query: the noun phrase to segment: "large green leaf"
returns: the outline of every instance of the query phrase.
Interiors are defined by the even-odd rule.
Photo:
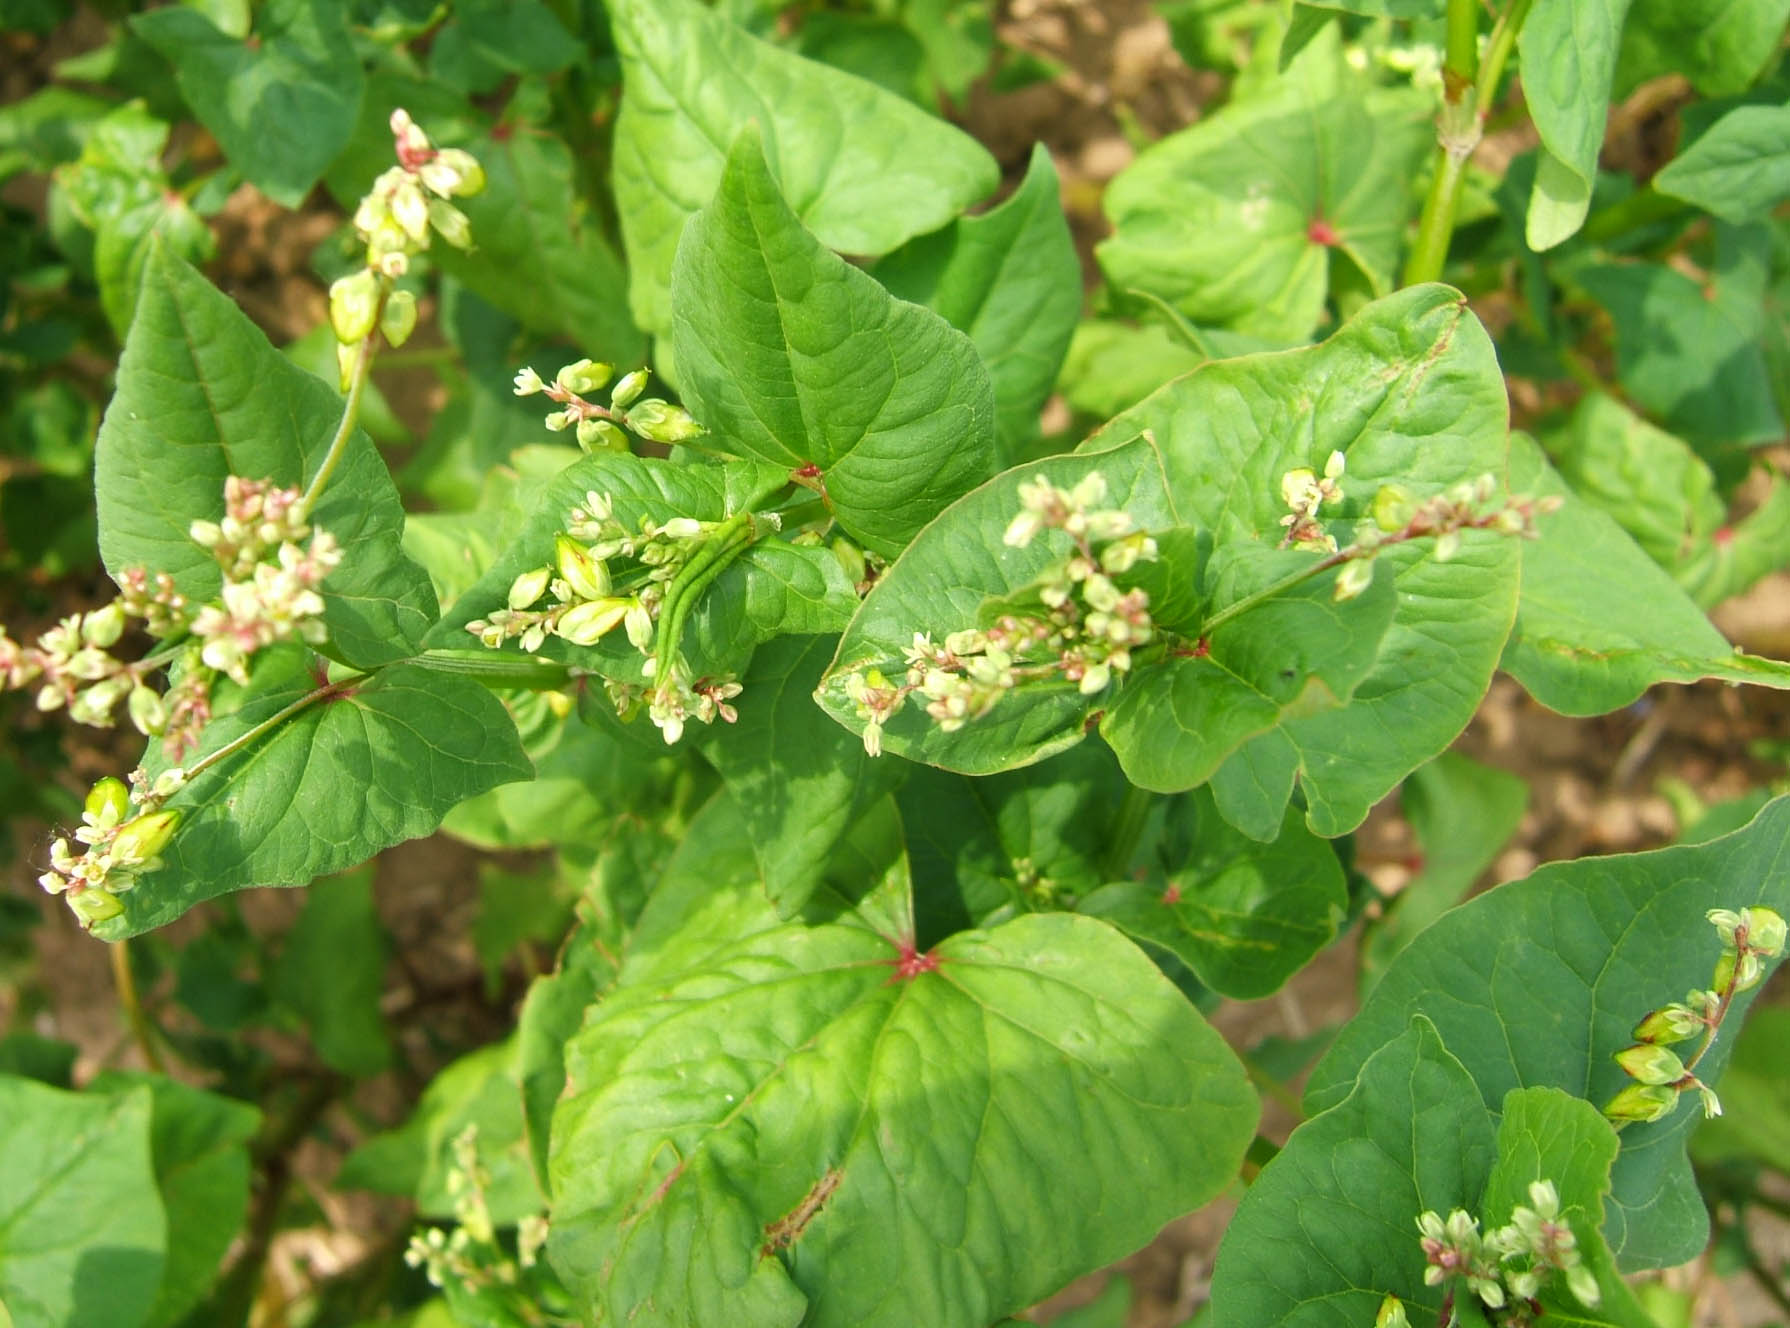
[[[1525,102],[1543,144],[1527,213],[1526,238],[1531,249],[1549,250],[1578,231],[1588,213],[1623,23],[1631,0],[1536,0],[1517,36]]]
[[[150,1091],[143,1088],[112,1096],[72,1094],[20,1078],[0,1076],[0,1253],[0,1298],[18,1328],[131,1328],[146,1322],[163,1275],[167,1230],[152,1163]]]
[[[1344,451],[1347,463],[1335,532],[1345,539],[1383,484],[1398,484],[1419,498],[1486,473],[1503,474],[1507,450],[1505,389],[1491,343],[1458,294],[1444,287],[1421,285],[1369,305],[1328,341],[1308,349],[1213,362],[1176,381],[1118,417],[1084,446],[1096,448],[1149,431],[1159,441],[1179,523],[1210,532],[1216,544],[1273,545],[1281,531],[1280,477],[1297,466],[1321,466],[1331,450]],[[1242,747],[1214,778],[1220,811],[1241,829],[1271,839],[1298,774],[1314,832],[1329,836],[1347,832],[1409,771],[1448,746],[1469,720],[1488,685],[1515,611],[1519,551],[1511,541],[1469,533],[1456,557],[1443,564],[1421,540],[1382,553],[1376,577],[1397,587],[1396,609],[1372,667],[1344,705],[1288,715]],[[1265,631],[1250,647],[1267,660],[1279,650],[1296,669],[1301,651]],[[1233,622],[1248,631],[1253,613]]]
[[[355,125],[363,88],[362,64],[349,32],[348,11],[333,0],[269,0],[257,9],[254,32],[243,39],[224,33],[195,7],[169,6],[131,19],[132,30],[171,62],[184,99],[224,148],[233,166],[278,203],[296,208],[347,141]]]
[[[1429,99],[1406,92],[1348,90],[1334,95],[1316,81],[1294,76],[1275,94],[1232,105],[1150,147],[1109,185],[1102,205],[1116,232],[1099,247],[1100,264],[1114,286],[1142,290],[1166,300],[1196,321],[1288,341],[1304,340],[1322,320],[1333,248],[1361,269],[1375,293],[1389,291],[1413,203],[1410,181],[1435,138]]]
[[[330,387],[290,363],[228,299],[187,263],[159,245],[145,263],[138,311],[119,366],[118,385],[96,441],[95,483],[103,559],[114,576],[132,565],[170,574],[187,599],[199,603],[217,594],[222,576],[211,554],[187,536],[192,521],[221,516],[225,479],[233,475],[302,487],[317,470],[341,419],[341,400]],[[353,666],[374,667],[409,657],[437,609],[427,575],[401,552],[403,513],[396,490],[373,444],[357,429],[314,513],[314,522],[332,532],[347,555],[321,587],[332,649]]]
[[[1523,582],[1516,623],[1502,663],[1538,701],[1562,713],[1580,715],[1605,713],[1628,704],[1656,682],[1692,682],[1707,677],[1790,689],[1790,665],[1737,652],[1665,570],[1652,561],[1610,517],[1573,496],[1530,438],[1513,438],[1511,479],[1512,487],[1562,498],[1562,510],[1543,521],[1541,539],[1523,546]]]
[[[488,788],[533,774],[503,706],[489,690],[467,679],[404,663],[305,708],[191,781],[168,803],[186,816],[162,855],[164,864],[121,897],[126,911],[93,929],[107,939],[121,939],[170,921],[203,899],[252,886],[303,885],[311,879],[359,865],[384,847],[432,832],[450,807]],[[222,747],[318,688],[303,650],[277,651],[261,665],[241,707],[208,725],[192,760]]]
[[[645,342],[627,313],[625,272],[587,201],[580,194],[573,152],[561,138],[531,126],[507,125],[474,139],[458,140],[484,166],[488,185],[481,194],[455,201],[470,223],[476,248],[464,253],[444,243],[431,248],[433,259],[485,299],[535,331],[567,338],[592,358],[627,367],[639,361]]]
[[[1706,985],[1721,945],[1704,916],[1708,909],[1763,905],[1783,912],[1790,908],[1790,800],[1778,799],[1744,830],[1707,844],[1545,866],[1525,880],[1501,886],[1448,913],[1402,952],[1313,1073],[1306,1094],[1308,1107],[1322,1110],[1343,1099],[1357,1070],[1377,1048],[1399,1037],[1413,1014],[1432,1020],[1491,1108],[1518,1087],[1552,1086],[1601,1105],[1628,1081],[1612,1055],[1631,1042],[1631,1028],[1649,1011]],[[1665,1121],[1630,1126],[1622,1135],[1606,1229],[1612,1247],[1627,1269],[1680,1263],[1704,1247],[1708,1221],[1683,1150],[1698,1111],[1683,1102]],[[1732,1041],[1732,1031],[1715,1043],[1698,1074],[1716,1082]],[[1731,1019],[1741,1018],[1754,993],[1740,996]]]
[[[989,154],[966,135],[877,86],[760,42],[693,0],[619,0],[609,6],[626,89],[615,129],[615,190],[630,267],[632,309],[639,326],[658,334],[670,329],[674,309],[670,296],[671,267],[685,220],[710,201],[720,180],[729,147],[746,124],[756,119],[778,180],[796,215],[828,247],[855,254],[884,254],[917,235],[935,230],[996,187],[999,172]]]
[[[199,1090],[162,1075],[113,1071],[98,1076],[88,1087],[88,1092],[122,1093],[142,1084],[152,1093],[151,1148],[155,1174],[172,1235],[160,1288],[146,1323],[152,1328],[179,1323],[200,1302],[216,1281],[227,1252],[241,1230],[247,1213],[252,1173],[248,1146],[260,1125],[261,1113],[246,1103]]]
[[[701,750],[721,773],[735,802],[752,810],[747,822],[755,857],[771,898],[786,915],[798,909],[818,883],[836,845],[872,803],[886,794],[905,774],[904,763],[871,759],[857,740],[828,717],[815,703],[812,694],[833,651],[832,637],[788,635],[769,642],[755,653],[737,703],[738,723],[712,726],[703,736]]]
[[[961,218],[939,232],[913,240],[874,268],[875,277],[894,295],[929,307],[967,335],[988,369],[994,388],[997,430],[1007,453],[1038,433],[1038,415],[1061,367],[1082,306],[1082,273],[1059,194],[1059,181],[1047,150],[1038,145],[1018,189],[998,207],[979,216]]]
[[[1221,1243],[1212,1284],[1213,1313],[1220,1321],[1259,1328],[1341,1328],[1373,1322],[1387,1293],[1399,1296],[1412,1323],[1440,1322],[1440,1293],[1422,1282],[1425,1265],[1415,1220],[1421,1212],[1475,1208],[1495,1158],[1494,1127],[1469,1075],[1427,1020],[1418,1016],[1361,1063],[1357,1077],[1342,1085],[1335,1104],[1304,1122],[1249,1188]]]
[[[1616,94],[1624,98],[1640,83],[1667,73],[1683,73],[1702,95],[1710,97],[1736,95],[1748,88],[1781,47],[1786,22],[1790,20],[1790,0],[1634,0],[1624,28]]]
[[[924,958],[867,928],[837,924],[764,931],[654,982],[621,987],[599,1005],[567,1051],[570,1090],[554,1120],[552,1262],[595,1316],[646,1325],[985,1325],[1149,1239],[1163,1221],[1210,1198],[1231,1176],[1255,1124],[1257,1105],[1230,1051],[1144,956],[1104,923],[1050,913],[951,938]]]
[[[1737,228],[1718,223],[1712,269],[1705,283],[1666,265],[1640,262],[1596,262],[1573,268],[1569,277],[1609,312],[1615,336],[1618,379],[1630,399],[1709,458],[1721,447],[1764,443],[1782,437],[1786,426],[1775,396],[1775,378],[1763,344],[1772,324],[1764,302],[1769,278],[1770,238],[1764,227]]]
[[[748,129],[735,143],[715,198],[686,227],[673,272],[675,359],[686,400],[720,445],[792,471],[809,466],[839,524],[868,546],[892,557],[940,508],[986,477],[995,466],[994,401],[989,377],[970,339],[929,310],[892,298],[874,279],[821,246],[788,207],[760,152],[758,136]]]
[[[1079,911],[1107,919],[1141,942],[1173,953],[1213,990],[1236,999],[1255,999],[1271,994],[1333,939],[1348,907],[1343,870],[1331,845],[1310,833],[1295,810],[1287,810],[1278,837],[1267,845],[1245,835],[1222,820],[1207,789],[1187,797],[1173,815],[1188,822],[1178,829],[1191,840],[1191,852],[1167,873],[1167,889],[1160,880],[1112,882],[1080,900]]]
[[[1730,222],[1741,223],[1763,219],[1790,194],[1790,106],[1741,106],[1728,113],[1655,176],[1654,185],[1660,192],[1688,201]]]

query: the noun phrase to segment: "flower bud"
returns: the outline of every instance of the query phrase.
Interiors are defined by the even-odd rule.
[[[417,323],[417,303],[413,293],[406,290],[396,290],[389,296],[382,312],[380,322],[381,329],[388,343],[394,348],[402,346],[409,338]]]
[[[473,247],[470,221],[463,213],[453,206],[438,199],[429,198],[426,205],[428,222],[447,243],[460,250],[467,251]]]
[[[1651,1122],[1659,1120],[1671,1113],[1677,1102],[1677,1093],[1672,1088],[1635,1083],[1627,1086],[1604,1107],[1603,1113],[1607,1118],[1617,1121]]]
[[[1371,513],[1375,525],[1384,532],[1393,533],[1404,529],[1414,516],[1416,507],[1415,500],[1408,490],[1398,485],[1383,485],[1376,494],[1372,504]]]
[[[587,418],[579,421],[576,428],[576,438],[581,447],[588,452],[626,453],[629,449],[626,435],[610,421],[598,418]]]
[[[412,245],[425,245],[431,216],[430,200],[417,182],[406,179],[395,185],[389,201],[390,216]]]
[[[1712,981],[1716,989],[1726,989],[1731,981],[1736,993],[1747,990],[1757,984],[1763,975],[1763,968],[1759,955],[1749,948],[1743,955],[1733,950],[1726,950],[1717,961]]]
[[[559,386],[574,394],[585,395],[601,390],[611,379],[613,372],[612,366],[583,358],[561,368],[554,377]]]
[[[628,426],[637,434],[652,441],[667,444],[676,444],[701,436],[706,432],[685,409],[657,399],[649,399],[634,406],[628,413]]]
[[[621,598],[603,598],[579,604],[561,615],[555,632],[564,639],[581,646],[591,645],[623,622],[634,601]]]
[[[644,390],[649,376],[647,370],[641,369],[629,373],[620,380],[611,394],[611,406],[618,410],[624,409],[638,398]]]
[[[114,853],[122,863],[145,863],[157,856],[170,840],[183,817],[179,810],[165,810],[138,817],[120,827],[112,846]]]
[[[1730,947],[1734,947],[1736,930],[1742,923],[1742,915],[1738,912],[1726,909],[1711,909],[1706,914],[1706,918],[1716,929],[1722,943]]]
[[[624,618],[625,631],[630,644],[636,649],[644,653],[648,650],[652,642],[654,633],[654,623],[650,612],[639,599],[635,598],[631,603]]]
[[[379,280],[371,270],[363,268],[338,279],[331,285],[329,295],[329,313],[332,327],[339,342],[349,344],[360,342],[371,332],[377,320],[379,300]]]
[[[1767,957],[1774,957],[1783,950],[1786,940],[1786,923],[1784,918],[1772,909],[1761,907],[1753,907],[1741,911],[1747,930],[1747,943],[1749,948]]]
[[[114,822],[121,820],[129,809],[129,789],[123,781],[115,777],[104,777],[94,784],[85,798],[84,809],[89,819],[96,822],[107,816]]]
[[[1686,1071],[1679,1057],[1667,1048],[1657,1044],[1641,1043],[1615,1054],[1615,1059],[1630,1076],[1644,1085],[1675,1085],[1685,1077]]]
[[[122,634],[126,621],[122,607],[115,601],[100,609],[85,615],[82,621],[81,633],[82,639],[88,646],[105,649],[115,644]]]
[[[1338,574],[1333,591],[1333,600],[1339,603],[1359,596],[1371,585],[1374,573],[1374,560],[1370,558],[1356,558],[1344,563]]]
[[[1409,1319],[1402,1303],[1396,1295],[1386,1294],[1376,1316],[1375,1328],[1409,1328]]]
[[[556,563],[559,573],[579,600],[593,600],[608,596],[611,584],[606,564],[592,557],[587,549],[564,534],[555,536]]]
[[[150,687],[139,685],[131,691],[127,704],[130,721],[137,731],[145,736],[156,736],[162,733],[166,726],[168,718],[167,707],[161,696]]]
[[[356,346],[339,341],[335,344],[338,366],[339,390],[346,393],[352,384],[357,357]]]
[[[187,781],[187,771],[182,767],[175,766],[164,771],[153,780],[151,791],[156,799],[166,799],[184,787]]]
[[[507,606],[513,610],[524,610],[538,601],[545,592],[552,577],[551,568],[539,567],[516,576],[507,594]]]
[[[514,377],[514,394],[520,396],[535,395],[545,390],[545,383],[537,372],[531,366],[524,366]]]
[[[1682,1005],[1669,1005],[1651,1013],[1636,1026],[1633,1036],[1641,1043],[1666,1044],[1682,1041],[1702,1031],[1706,1026],[1705,1021],[1693,1011]]]
[[[461,197],[474,196],[482,192],[486,185],[486,177],[481,164],[472,154],[460,149],[446,148],[440,150],[431,166],[436,167],[438,175],[443,179],[448,171],[457,176],[457,183],[444,192]],[[424,168],[426,180],[428,168]]]
[[[123,913],[123,907],[117,897],[107,890],[98,888],[90,888],[68,895],[67,899],[70,907],[87,927]]]
[[[1452,560],[1460,550],[1462,539],[1460,531],[1457,529],[1444,531],[1435,538],[1434,555],[1437,562],[1446,562]]]

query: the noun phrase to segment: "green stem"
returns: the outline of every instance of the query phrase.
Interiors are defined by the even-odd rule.
[[[1103,880],[1118,881],[1125,878],[1148,818],[1153,796],[1151,792],[1134,784],[1128,784],[1110,835],[1107,850],[1102,860]]]
[[[1408,285],[1441,279],[1452,240],[1466,165],[1480,141],[1485,118],[1532,0],[1513,0],[1495,24],[1482,62],[1477,55],[1478,0],[1448,0],[1443,109],[1438,119],[1438,155],[1431,185],[1420,216],[1418,234],[1405,268],[1404,281]]]
[[[497,688],[518,687],[533,690],[557,690],[583,676],[581,672],[563,663],[535,656],[476,649],[433,648],[409,661],[432,671],[469,677],[488,687]]]
[[[1204,621],[1199,630],[1199,639],[1206,640],[1221,627],[1261,604],[1361,554],[1357,545],[1351,545],[1309,566],[1288,574],[1267,586],[1230,604]]]
[[[133,1037],[149,1068],[157,1074],[166,1074],[166,1068],[155,1042],[154,1029],[141,1004],[135,982],[130,949],[128,941],[117,941],[110,948],[110,959],[117,992]]]
[[[339,463],[357,424],[363,391],[368,378],[373,357],[376,332],[371,332],[362,341],[357,352],[339,425],[320,466],[310,482],[296,508],[297,517],[301,520],[309,516],[333,472]],[[381,285],[380,302],[382,306],[390,283],[388,278]]]

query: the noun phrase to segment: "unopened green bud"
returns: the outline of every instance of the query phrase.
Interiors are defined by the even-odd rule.
[[[1682,1062],[1676,1054],[1664,1046],[1642,1043],[1625,1049],[1614,1056],[1626,1073],[1643,1085],[1665,1086],[1677,1083],[1685,1077],[1686,1072]]]
[[[547,589],[552,577],[552,569],[545,567],[539,567],[523,573],[516,577],[508,591],[507,602],[509,609],[518,611],[526,609],[540,599]]]
[[[633,603],[632,599],[616,598],[605,598],[582,603],[567,611],[560,619],[556,628],[557,635],[577,645],[589,646],[622,623]]]
[[[1416,505],[1415,499],[1407,489],[1394,483],[1380,487],[1372,503],[1371,514],[1375,525],[1384,532],[1391,533],[1404,529],[1415,515]]]
[[[605,563],[592,557],[588,549],[564,534],[556,535],[556,565],[560,575],[580,600],[594,600],[608,596],[611,583]]]
[[[598,391],[610,381],[613,373],[612,366],[585,358],[562,367],[555,376],[559,386],[575,394],[584,395]]]
[[[121,780],[115,777],[104,777],[94,784],[85,799],[84,809],[88,817],[96,821],[107,815],[115,822],[122,819],[129,808],[129,787]]]
[[[1761,907],[1752,907],[1742,911],[1747,931],[1747,943],[1749,948],[1769,957],[1774,957],[1782,951],[1786,942],[1786,923],[1784,918],[1772,909]]]
[[[464,251],[472,248],[472,236],[470,223],[467,217],[455,207],[437,198],[429,198],[427,206],[428,222],[445,241],[454,247]]]
[[[1462,534],[1457,528],[1444,531],[1437,536],[1434,547],[1434,556],[1437,562],[1448,562],[1458,555],[1462,542]]]
[[[618,410],[624,409],[640,397],[646,386],[649,374],[647,370],[641,369],[626,374],[617,384],[611,395],[611,405]]]
[[[394,348],[402,346],[409,338],[417,323],[417,303],[413,292],[398,289],[389,296],[382,312],[380,321],[381,329],[388,343]]]
[[[667,444],[681,443],[703,435],[705,431],[685,409],[657,399],[647,399],[629,409],[627,422],[630,429],[637,434],[652,441]]]
[[[1651,1013],[1636,1026],[1633,1036],[1641,1043],[1666,1044],[1682,1041],[1702,1031],[1706,1026],[1705,1021],[1693,1011],[1682,1005],[1669,1005]]]
[[[1375,1328],[1409,1328],[1409,1321],[1402,1303],[1397,1296],[1386,1294],[1376,1316]]]
[[[1710,909],[1705,916],[1716,929],[1722,944],[1731,947],[1735,945],[1735,932],[1742,922],[1741,914],[1737,911],[1725,909]]]
[[[113,842],[113,851],[122,863],[146,862],[156,857],[169,841],[180,823],[183,814],[177,810],[165,810],[137,817],[120,828]]]
[[[1647,1122],[1660,1120],[1672,1112],[1677,1103],[1677,1093],[1672,1088],[1635,1083],[1627,1086],[1604,1107],[1603,1113],[1607,1118],[1617,1121]]]
[[[85,925],[90,925],[117,916],[123,912],[123,906],[116,896],[104,889],[90,888],[67,895],[68,904]]]
[[[598,418],[586,418],[579,421],[576,428],[576,437],[581,447],[588,452],[626,453],[629,449],[626,435],[610,421]]]
[[[1742,955],[1731,949],[1724,952],[1717,961],[1712,980],[1713,986],[1719,990],[1725,990],[1731,981],[1735,992],[1745,991],[1757,984],[1763,975],[1763,968],[1759,955],[1750,948]]]
[[[1374,573],[1374,560],[1370,558],[1356,558],[1344,563],[1338,573],[1333,592],[1333,601],[1342,602],[1359,596],[1371,585]]]
[[[115,644],[122,634],[126,621],[122,607],[115,601],[100,609],[86,614],[82,620],[81,635],[86,645],[105,650]]]
[[[371,333],[379,317],[379,279],[370,269],[362,268],[333,282],[329,294],[329,313],[332,327],[339,343],[346,345],[359,343]]]

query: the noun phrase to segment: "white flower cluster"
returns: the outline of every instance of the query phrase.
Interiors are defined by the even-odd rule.
[[[194,521],[189,532],[193,540],[213,553],[225,577],[218,599],[200,608],[189,627],[201,644],[202,664],[246,684],[247,662],[254,653],[274,643],[295,639],[318,645],[327,635],[321,616],[326,606],[317,588],[341,559],[341,550],[330,531],[313,528],[299,513],[300,491],[231,475],[225,485],[225,514],[220,522]]]
[[[1338,544],[1319,521],[1320,511],[1324,503],[1340,501],[1345,495],[1338,483],[1346,468],[1346,459],[1342,451],[1332,451],[1327,460],[1321,477],[1308,467],[1289,470],[1281,479],[1281,496],[1291,511],[1280,519],[1286,529],[1281,544],[1303,550],[1335,553]]]
[[[649,441],[668,444],[688,442],[705,432],[684,409],[657,398],[639,399],[650,376],[645,368],[628,373],[612,388],[608,407],[588,400],[586,394],[598,392],[611,380],[612,366],[584,358],[562,367],[551,381],[544,380],[532,367],[524,367],[513,379],[516,396],[543,394],[562,408],[547,415],[545,426],[556,433],[573,426],[578,443],[584,450],[629,451],[624,428]]]
[[[937,644],[928,633],[917,633],[905,651],[906,682],[894,685],[877,668],[849,674],[842,683],[865,726],[863,740],[870,755],[880,755],[883,729],[909,695],[921,696],[927,714],[942,732],[952,732],[988,713],[1003,695],[1025,680],[1056,679],[1074,682],[1082,695],[1098,694],[1131,668],[1132,650],[1154,639],[1148,594],[1140,588],[1123,589],[1112,579],[1157,556],[1157,546],[1148,533],[1133,531],[1131,518],[1124,510],[1104,508],[1108,487],[1100,472],[1091,472],[1070,489],[1059,488],[1043,476],[1019,485],[1020,510],[1002,536],[1008,547],[1025,547],[1046,530],[1067,534],[1073,547],[1034,583],[1039,611],[1002,613],[987,629],[959,629]]]
[[[1508,1224],[1481,1237],[1478,1220],[1463,1209],[1454,1209],[1445,1220],[1432,1209],[1417,1217],[1420,1243],[1426,1260],[1425,1283],[1436,1287],[1458,1277],[1486,1308],[1496,1311],[1512,1307],[1516,1315],[1499,1321],[1512,1324],[1528,1321],[1528,1308],[1551,1276],[1563,1276],[1567,1290],[1583,1305],[1594,1308],[1602,1297],[1595,1275],[1583,1262],[1571,1227],[1561,1218],[1558,1192],[1551,1180],[1534,1181],[1528,1189],[1529,1205],[1515,1206]]]
[[[591,491],[568,515],[567,529],[555,537],[555,565],[535,568],[516,576],[508,591],[506,607],[465,625],[487,648],[499,648],[512,639],[532,654],[552,635],[579,646],[591,646],[620,626],[634,649],[642,654],[648,714],[669,744],[680,740],[688,720],[735,722],[738,714],[728,702],[742,690],[731,677],[690,679],[678,661],[667,666],[655,652],[658,623],[670,586],[698,549],[713,535],[716,523],[680,516],[658,523],[643,519],[637,532],[631,532],[614,517],[612,496]],[[640,688],[611,682],[607,690],[619,713],[626,718],[642,700]],[[636,566],[611,569],[614,559],[628,559]]]

